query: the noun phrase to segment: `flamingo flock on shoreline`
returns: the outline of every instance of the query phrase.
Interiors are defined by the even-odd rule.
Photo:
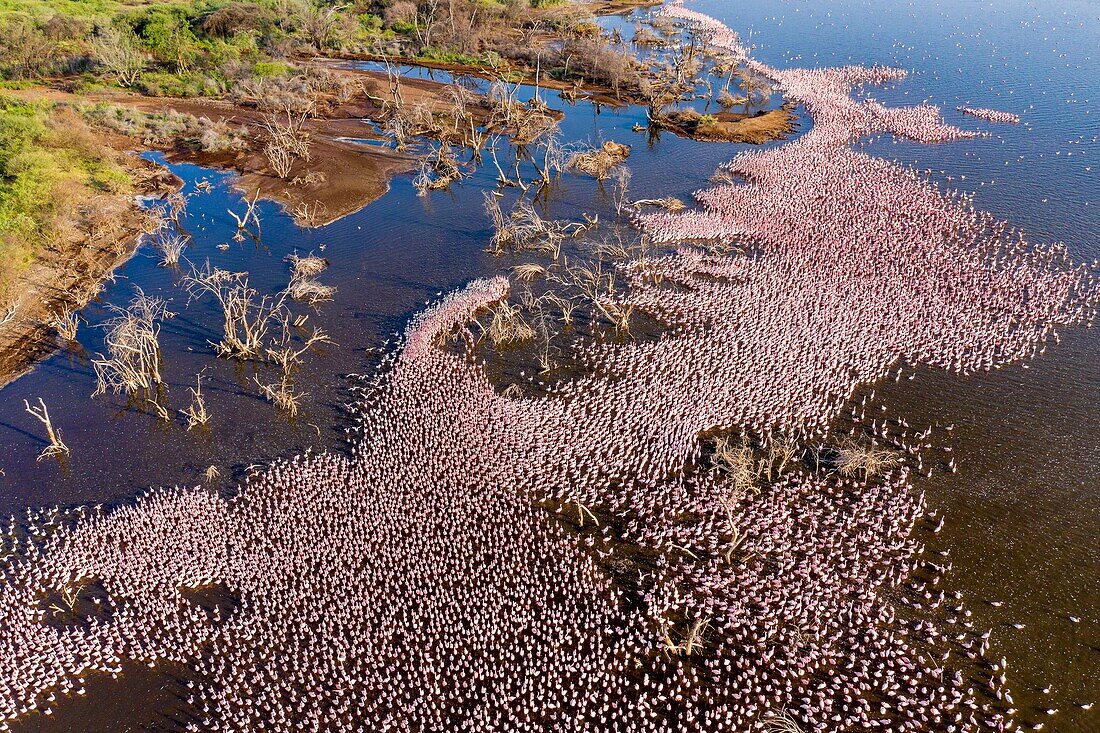
[[[686,244],[675,254],[621,267],[632,286],[625,298],[670,326],[658,340],[591,345],[582,375],[537,398],[512,399],[495,392],[482,365],[437,345],[510,291],[506,277],[477,280],[419,314],[361,406],[351,456],[304,454],[256,474],[230,499],[202,487],[154,491],[129,504],[38,535],[0,563],[0,730],[83,685],[91,674],[118,674],[128,662],[189,664],[195,671],[189,731],[765,731],[787,718],[806,731],[1005,731],[1018,725],[1003,660],[994,660],[960,599],[938,587],[943,568],[919,540],[926,506],[904,466],[877,480],[846,479],[801,467],[746,495],[731,496],[728,481],[709,469],[704,436],[720,431],[821,441],[856,390],[906,366],[931,365],[966,374],[1029,358],[1061,327],[1091,321],[1096,298],[1095,278],[1057,247],[1037,248],[958,194],[944,194],[909,170],[851,149],[858,138],[881,131],[932,143],[974,135],[942,123],[934,106],[892,109],[851,95],[853,87],[901,78],[891,69],[774,70],[748,58],[727,26],[674,4],[668,10],[770,77],[813,117],[813,129],[795,142],[735,157],[726,172],[745,181],[698,192],[695,212],[640,217],[639,225],[658,241],[750,241],[748,253],[718,257]],[[102,586],[108,600],[75,618],[51,616],[46,600]],[[194,599],[222,586],[238,600],[233,609],[209,608]],[[928,433],[893,436],[912,454]]]

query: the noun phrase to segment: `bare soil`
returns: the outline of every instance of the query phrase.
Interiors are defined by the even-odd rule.
[[[762,144],[771,141],[784,139],[795,130],[796,116],[791,109],[785,106],[783,108],[757,112],[752,114],[726,111],[713,115],[716,121],[681,120],[674,116],[663,123],[662,127],[679,136],[704,141]]]

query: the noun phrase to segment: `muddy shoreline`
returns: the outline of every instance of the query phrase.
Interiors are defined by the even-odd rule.
[[[26,373],[41,359],[64,346],[51,322],[57,313],[77,312],[97,296],[102,283],[120,266],[130,259],[139,247],[142,236],[150,230],[151,220],[148,213],[139,203],[139,196],[164,196],[178,190],[183,181],[162,167],[138,157],[132,149],[132,169],[139,175],[138,193],[130,199],[128,210],[119,229],[101,238],[89,237],[83,241],[66,243],[35,261],[12,285],[11,292],[16,294],[12,302],[5,304],[4,322],[0,323],[0,388]],[[15,309],[7,316],[9,306]]]

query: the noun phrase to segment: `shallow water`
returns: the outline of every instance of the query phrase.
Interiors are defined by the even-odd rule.
[[[257,395],[251,372],[214,358],[208,344],[220,325],[209,303],[188,301],[178,272],[159,266],[148,244],[123,268],[100,302],[84,310],[78,348],[59,353],[0,394],[0,512],[19,512],[23,507],[121,501],[150,486],[198,483],[206,466],[218,466],[226,488],[251,465],[309,448],[344,448],[343,403],[353,399],[351,374],[367,372],[392,334],[437,294],[487,273],[507,271],[517,260],[484,252],[490,228],[481,206],[482,191],[494,187],[487,169],[447,191],[417,198],[407,178],[397,179],[383,199],[321,230],[300,230],[272,204],[262,204],[262,244],[233,242],[227,207],[243,208],[226,174],[184,165],[172,167],[191,186],[206,177],[214,190],[192,198],[185,225],[195,238],[186,257],[250,273],[252,285],[272,293],[286,283],[286,254],[316,252],[332,261],[320,281],[338,287],[335,299],[310,315],[337,343],[307,357],[299,382],[307,394],[300,417],[289,421]],[[959,473],[940,472],[915,484],[947,518],[943,533],[928,536],[929,545],[949,551],[955,568],[946,581],[966,591],[979,626],[993,629],[993,649],[1008,658],[1011,688],[1024,720],[1059,732],[1100,729],[1100,705],[1087,712],[1077,705],[1100,701],[1094,680],[1100,675],[1100,495],[1096,467],[1100,461],[1100,340],[1095,329],[1071,332],[1033,363],[964,379],[929,370],[877,389],[889,416],[903,416],[913,425],[939,425],[934,442],[955,452]],[[757,46],[755,56],[776,66],[890,63],[914,70],[909,80],[869,93],[890,105],[928,100],[943,107],[947,121],[992,133],[987,139],[928,146],[877,139],[866,142],[869,151],[926,169],[942,184],[975,194],[976,204],[1024,229],[1035,242],[1064,241],[1078,261],[1100,257],[1097,163],[1100,5],[1088,2],[806,2],[732,3],[712,0],[691,5],[727,22]],[[200,369],[214,418],[211,432],[187,432],[178,416],[170,426],[114,397],[90,399],[95,383],[87,355],[101,349],[106,304],[125,304],[137,287],[168,300],[177,317],[164,324],[162,341],[170,404],[180,410]],[[630,126],[645,119],[642,110],[566,104],[546,93],[549,104],[567,110],[562,128],[567,140],[630,142],[633,197],[689,196],[718,165],[746,146],[696,143],[666,135],[653,142]],[[564,175],[549,203],[555,216],[607,212],[608,194],[588,179]],[[34,460],[42,442],[21,401],[43,396],[73,453],[66,465]],[[964,103],[1021,113],[1019,126],[989,124],[953,111]]]

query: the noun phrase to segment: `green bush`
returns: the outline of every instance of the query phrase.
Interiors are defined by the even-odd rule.
[[[468,65],[479,65],[481,60],[477,57],[467,54],[452,52],[430,46],[422,49],[418,55],[418,58],[438,62]]]
[[[290,75],[293,71],[293,67],[288,63],[276,61],[271,61],[267,62],[256,62],[253,67],[252,72],[254,76],[261,78],[275,78]]]
[[[144,73],[139,77],[135,86],[142,93],[150,96],[186,98],[217,95],[222,91],[215,77],[199,72],[173,73],[161,71],[150,71]]]
[[[65,203],[86,201],[96,192],[124,193],[129,191],[131,184],[129,173],[116,163],[114,153],[103,146],[71,112],[61,119],[56,108],[44,103],[36,104],[0,97],[0,291],[55,238],[58,228],[63,224],[70,228],[75,222],[62,219],[74,216],[74,209]]]

